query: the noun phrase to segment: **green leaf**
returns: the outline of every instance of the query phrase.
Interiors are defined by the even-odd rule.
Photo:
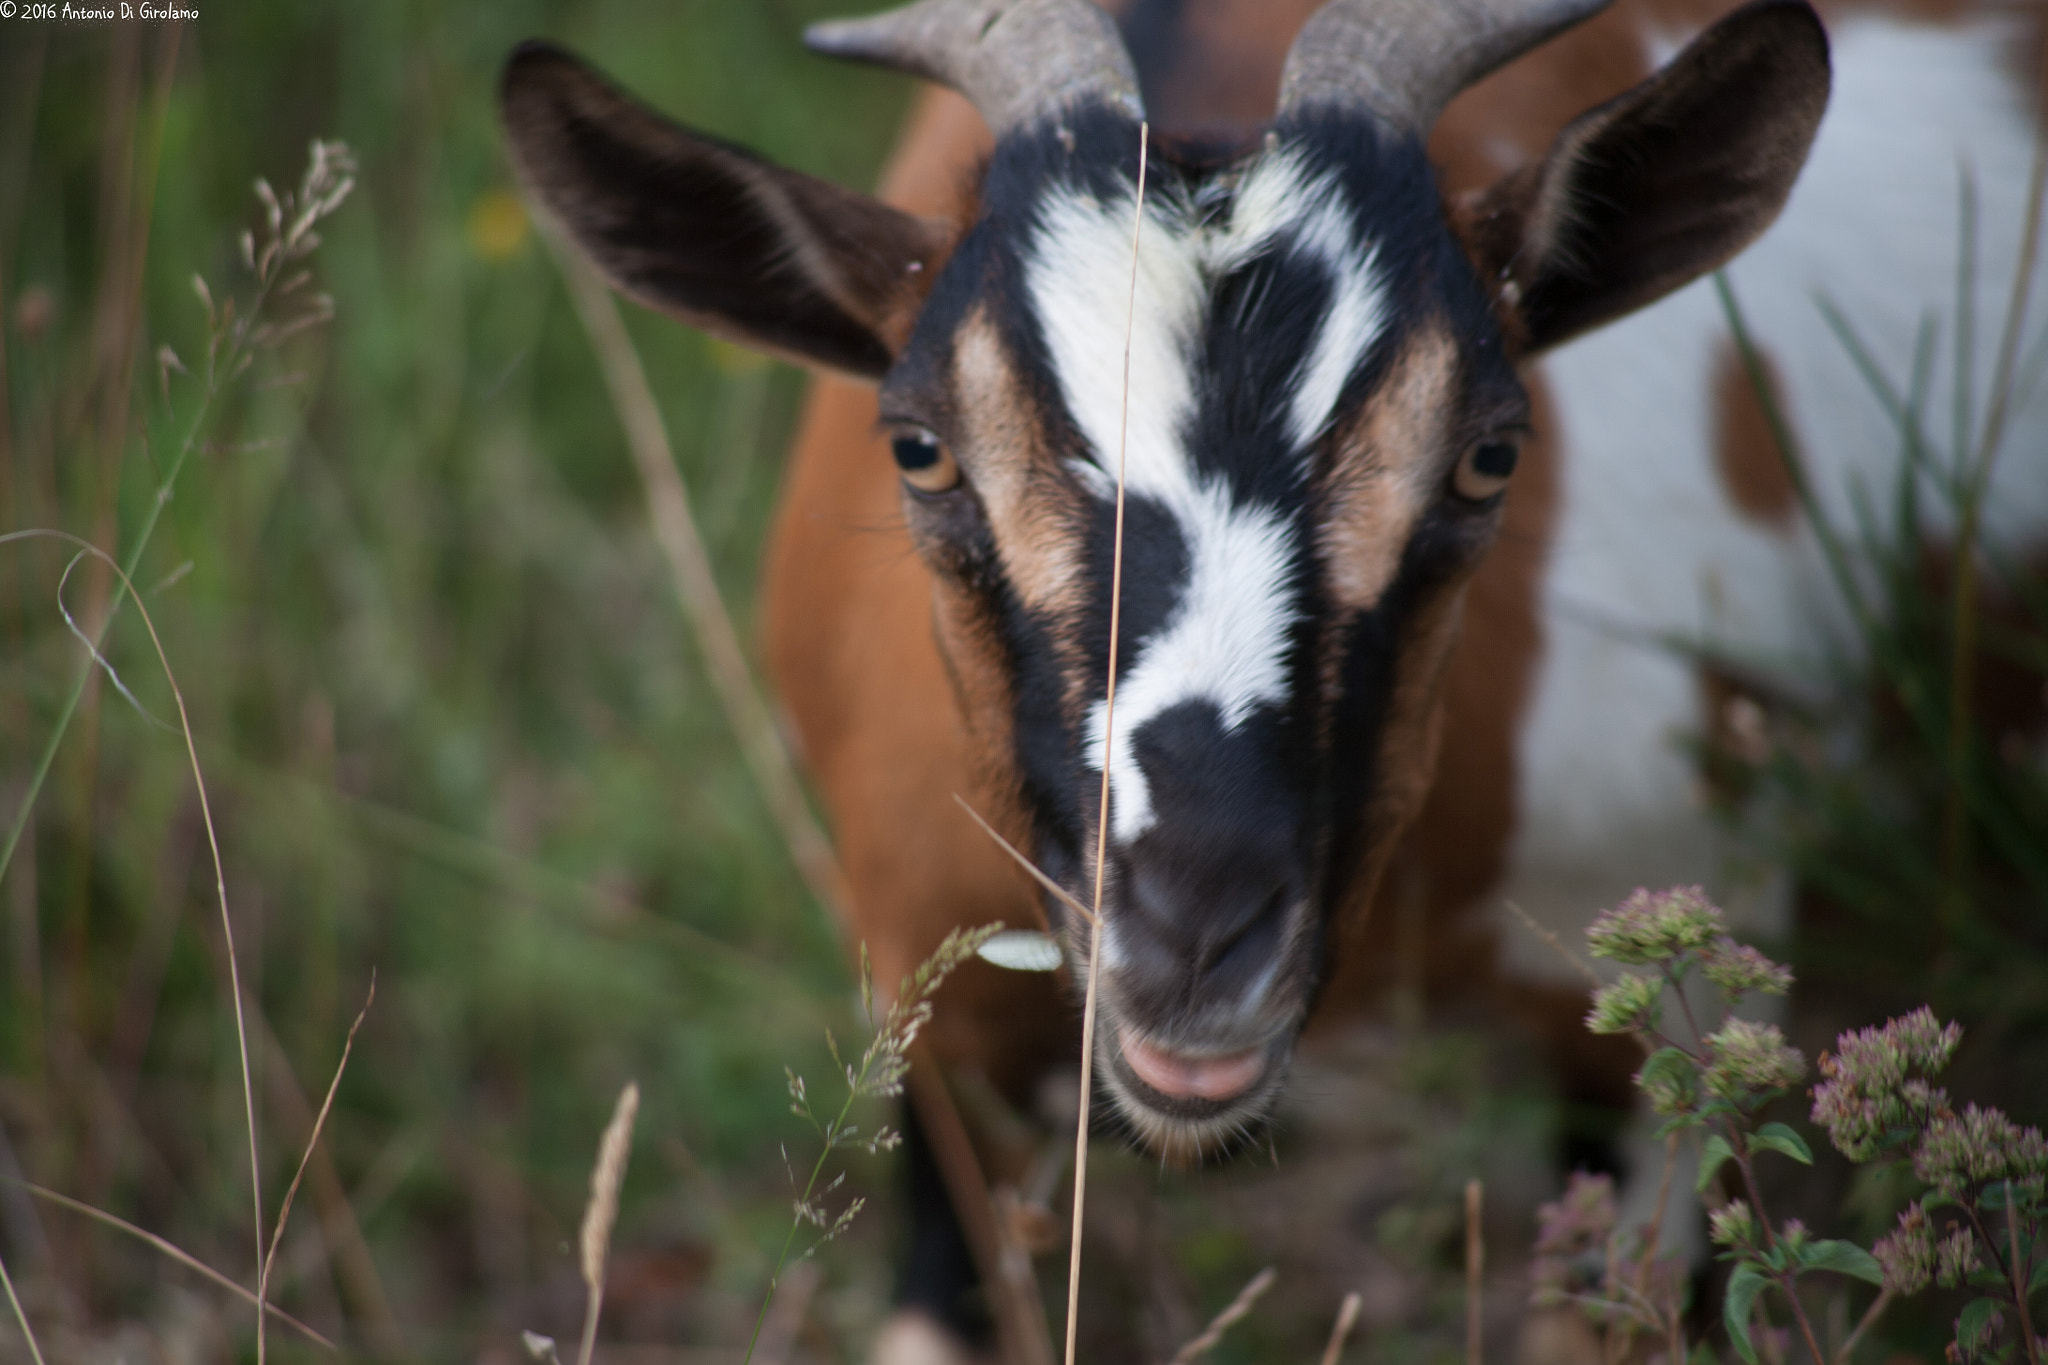
[[[1804,1268],[1829,1271],[1850,1276],[1874,1285],[1882,1285],[1884,1276],[1880,1265],[1870,1253],[1851,1242],[1839,1240],[1823,1240],[1812,1243],[1806,1248],[1802,1257]]]
[[[2048,1256],[2038,1260],[2035,1264],[2027,1286],[2027,1293],[2029,1297],[2048,1286]]]
[[[1733,1158],[1734,1152],[1726,1139],[1717,1134],[1706,1138],[1702,1145],[1700,1164],[1696,1182],[1696,1192],[1704,1193],[1719,1167],[1725,1161]]]
[[[1696,1113],[1682,1113],[1667,1120],[1656,1129],[1653,1136],[1660,1139],[1668,1136],[1672,1133],[1703,1124],[1703,1118]]]
[[[1966,1354],[1975,1354],[1975,1347],[1982,1337],[1992,1315],[2004,1306],[2000,1299],[1985,1297],[1973,1300],[1964,1308],[1957,1321],[1957,1344],[1964,1346]]]
[[[1807,1165],[1813,1164],[1813,1157],[1807,1144],[1793,1129],[1781,1122],[1767,1123],[1748,1138],[1748,1147],[1752,1154],[1763,1149],[1777,1151]]]
[[[1664,1047],[1654,1052],[1647,1058],[1639,1075],[1643,1082],[1664,1078],[1679,1079],[1690,1083],[1697,1064],[1684,1050],[1676,1047]]]
[[[1755,1365],[1757,1354],[1750,1340],[1750,1319],[1754,1300],[1770,1280],[1753,1264],[1745,1264],[1738,1267],[1730,1278],[1724,1302],[1724,1323],[1731,1339],[1745,1362]]]
[[[1980,1210],[2001,1211],[2005,1209],[2010,1185],[2002,1180],[1987,1184],[1978,1196],[1976,1202]]]

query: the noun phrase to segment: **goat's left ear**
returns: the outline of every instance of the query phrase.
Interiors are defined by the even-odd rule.
[[[515,164],[528,189],[615,287],[644,303],[744,345],[873,380],[885,373],[951,241],[947,226],[900,212],[873,199],[768,162],[745,150],[675,124],[625,96],[573,56],[546,43],[526,43],[513,54],[502,78],[501,113]]]
[[[1760,0],[1730,14],[1697,38],[1665,68],[1615,99],[1589,110],[1563,129],[1543,163],[1511,175],[1452,209],[1453,222],[1487,283],[1520,316],[1524,354],[1540,351],[1643,306],[1725,263],[1763,232],[1778,215],[1806,158],[1829,96],[1829,47],[1820,21],[1804,0]]]

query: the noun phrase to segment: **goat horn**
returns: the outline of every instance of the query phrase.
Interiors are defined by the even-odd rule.
[[[1451,98],[1496,68],[1602,9],[1610,0],[1332,0],[1313,15],[1292,45],[1282,75],[1278,114],[1283,117],[1312,104],[1366,110],[1389,127],[1426,136]]]
[[[998,135],[1068,106],[1105,100],[1141,119],[1142,108],[1134,66],[1110,15],[1083,0],[920,0],[873,16],[814,24],[805,32],[806,45],[820,54],[896,68],[946,84],[972,100]]]

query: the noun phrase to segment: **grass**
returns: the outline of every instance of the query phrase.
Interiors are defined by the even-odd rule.
[[[1960,197],[1957,295],[1946,315],[1924,317],[1911,374],[1886,374],[1841,301],[1818,301],[1847,359],[1860,373],[1898,441],[1889,487],[1852,489],[1853,519],[1831,518],[1804,480],[1798,443],[1775,412],[1772,419],[1809,528],[1852,628],[1820,667],[1798,672],[1757,660],[1768,694],[1805,700],[1775,708],[1752,755],[1711,754],[1750,812],[1736,822],[1753,858],[1791,869],[1807,902],[1796,959],[1804,979],[1892,1012],[1924,1002],[2024,1051],[2048,1042],[2048,775],[2037,750],[2048,713],[2048,563],[1988,534],[1983,511],[2011,435],[2009,419],[2042,376],[2040,345],[2023,348],[2035,286],[2048,147],[2035,163],[2021,252],[2004,292],[1983,412],[1974,407],[1971,336],[1977,283],[1975,194],[1966,171]],[[1737,296],[1720,281],[1722,304],[1766,406],[1772,405]],[[1955,379],[1946,403],[1929,389],[1934,353],[1947,337]],[[2038,1099],[2012,1094],[2025,1113],[2038,1114]]]
[[[744,1319],[782,1172],[759,1139],[780,1129],[780,1065],[820,1055],[818,1023],[849,1018],[839,946],[785,857],[665,591],[628,451],[566,293],[517,210],[491,116],[496,65],[515,40],[540,32],[568,40],[710,127],[852,184],[873,178],[904,88],[803,58],[793,34],[828,6],[513,5],[484,12],[386,3],[213,16],[171,41],[163,30],[53,29],[0,54],[0,527],[64,526],[134,562],[190,699],[198,755],[213,786],[247,1000],[264,1205],[274,1211],[313,1117],[298,1077],[329,1072],[373,968],[382,984],[306,1183],[311,1208],[278,1249],[275,1292],[364,1348],[398,1337],[427,1356],[515,1340],[575,1267],[556,1251],[588,1168],[588,1125],[629,1073],[648,1083],[642,1155],[625,1183],[622,1236],[717,1266],[704,1311]],[[235,1072],[221,923],[205,926],[198,809],[167,738],[98,676],[89,679],[33,809],[22,799],[81,665],[55,604],[64,557],[9,546],[0,582],[0,821],[31,811],[0,891],[0,1133],[36,1179],[151,1229],[247,1282],[251,1163]],[[346,137],[366,167],[317,264],[339,317],[265,358],[207,422],[168,503],[153,497],[181,440],[165,416],[156,347],[195,359],[208,324],[188,281],[234,276],[240,231],[263,223],[250,180],[290,172],[313,136]],[[699,491],[712,567],[744,620],[799,375],[634,316],[683,471]],[[30,1312],[86,1334],[167,1312],[162,1265],[62,1210],[5,1201],[1,1229]],[[145,709],[166,715],[167,694],[118,620],[105,652]],[[710,1218],[678,1187],[698,1162],[718,1171],[733,1216]],[[89,632],[111,598],[81,567],[65,598]],[[368,1255],[350,1259],[318,1234],[353,1208]],[[132,331],[109,318],[132,287]]]

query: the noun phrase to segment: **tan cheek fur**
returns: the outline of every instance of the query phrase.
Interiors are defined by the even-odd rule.
[[[985,312],[977,309],[963,325],[954,350],[954,375],[964,434],[959,457],[988,517],[1007,580],[1023,606],[1053,624],[1077,622],[1086,606],[1082,548],[1087,511],[1085,496],[1060,468],[1017,377],[1013,361]],[[1049,639],[1066,677],[1065,701],[1071,717],[1078,717],[1092,691],[1076,631],[1053,629]]]
[[[957,454],[988,516],[1007,578],[1022,604],[1034,612],[1062,617],[1077,609],[1081,583],[1078,529],[1083,508],[1043,447],[1039,425],[1017,379],[1013,364],[985,311],[977,309],[964,323],[955,346],[954,373],[963,430]]]
[[[1449,411],[1457,372],[1457,348],[1451,337],[1439,326],[1421,330],[1393,363],[1389,376],[1349,432],[1340,435],[1339,451],[1326,483],[1327,510],[1318,537],[1331,597],[1345,609],[1362,610],[1375,606],[1394,577],[1413,526],[1433,495],[1441,466],[1444,414]]]

